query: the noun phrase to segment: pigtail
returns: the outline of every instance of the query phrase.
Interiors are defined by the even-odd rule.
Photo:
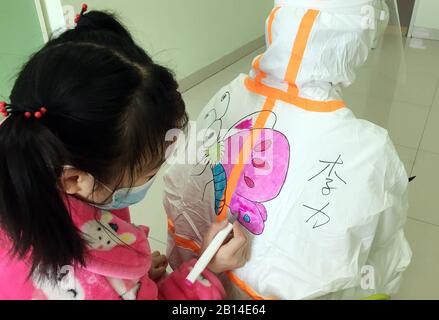
[[[35,118],[28,118],[23,114],[11,114],[0,127],[0,227],[10,239],[12,245],[11,254],[21,259],[25,259],[31,263],[31,274],[38,270],[38,276],[53,278],[61,266],[77,263],[84,264],[84,242],[69,215],[63,197],[58,186],[63,167],[67,159],[67,153],[59,139],[44,126],[42,120]]]
[[[89,173],[97,180],[112,184],[115,188],[132,186],[135,177],[158,168],[164,162],[163,151],[167,146],[165,137],[168,130],[183,126],[187,121],[184,103],[177,89],[177,82],[169,70],[156,64],[142,48],[136,44],[126,28],[113,16],[104,12],[82,10],[76,28],[67,31],[50,41],[28,61],[18,76],[11,93],[10,101],[0,113],[5,113],[7,117],[4,123],[0,125],[0,237],[5,233],[10,239],[12,254],[31,263],[32,273],[50,276],[61,267],[72,264],[83,264],[86,251],[85,243],[70,217],[67,200],[59,185],[64,165],[72,165],[80,171]],[[132,178],[122,185],[124,176]]]

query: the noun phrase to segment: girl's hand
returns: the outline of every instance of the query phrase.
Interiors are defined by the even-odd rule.
[[[152,253],[152,264],[151,268],[149,272],[149,276],[153,281],[157,281],[161,279],[166,273],[166,269],[168,265],[168,263],[167,259],[165,255],[161,255],[160,252],[156,251]]]
[[[209,270],[215,273],[220,273],[225,271],[232,270],[242,267],[249,259],[249,243],[246,234],[243,232],[239,222],[234,222],[232,235],[229,241],[222,245],[208,266]],[[203,253],[210,243],[220,230],[226,227],[227,221],[213,224],[205,236],[203,242],[202,251]]]

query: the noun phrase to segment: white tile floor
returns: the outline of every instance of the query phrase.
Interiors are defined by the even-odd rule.
[[[420,41],[411,46],[409,41],[402,47],[395,37],[388,37],[381,48],[373,51],[367,63],[359,73],[356,84],[344,90],[347,103],[359,118],[364,118],[388,129],[409,174],[418,176],[410,185],[410,206],[409,217],[406,228],[407,236],[413,250],[413,262],[405,274],[405,279],[400,292],[394,299],[439,299],[439,203],[435,202],[439,194],[439,41]],[[159,177],[146,200],[132,209],[134,221],[151,227],[150,239],[153,248],[164,251],[166,247],[166,219],[162,204],[162,195],[163,185]],[[224,85],[236,77],[240,73],[248,72],[252,59],[260,52],[255,52],[188,91],[184,95],[190,117],[194,119],[211,97]],[[396,51],[400,46],[403,50]]]

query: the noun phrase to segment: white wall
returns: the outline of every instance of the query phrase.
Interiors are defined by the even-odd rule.
[[[417,11],[414,24],[415,27],[427,28],[432,29],[439,29],[439,0],[417,0],[418,4]]]
[[[273,0],[114,0],[87,0],[88,8],[99,10],[104,9],[112,11],[118,14],[133,33],[137,40],[145,47],[155,60],[166,65],[175,71],[179,80],[183,79],[256,39],[264,35],[265,20],[273,6]],[[77,13],[84,0],[62,0],[63,5],[73,4]]]

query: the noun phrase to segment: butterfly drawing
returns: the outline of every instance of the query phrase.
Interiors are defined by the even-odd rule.
[[[208,128],[204,137],[201,160],[197,166],[203,166],[201,176],[209,167],[213,177],[206,185],[203,195],[203,200],[208,186],[213,182],[214,190],[214,211],[218,216],[227,204],[230,211],[247,230],[256,235],[263,233],[267,219],[267,210],[264,203],[274,199],[279,195],[287,176],[290,158],[290,145],[285,135],[274,129],[277,119],[276,114],[270,111],[258,111],[241,118],[229,128],[223,128],[225,117],[229,108],[231,96],[227,91],[216,106],[205,114],[202,119]],[[235,167],[241,160],[243,164],[238,182],[231,199],[226,199],[226,193],[229,179]],[[263,113],[267,113],[268,119],[263,128],[257,128],[256,119]],[[251,147],[248,159],[240,159],[240,155],[244,147]]]

